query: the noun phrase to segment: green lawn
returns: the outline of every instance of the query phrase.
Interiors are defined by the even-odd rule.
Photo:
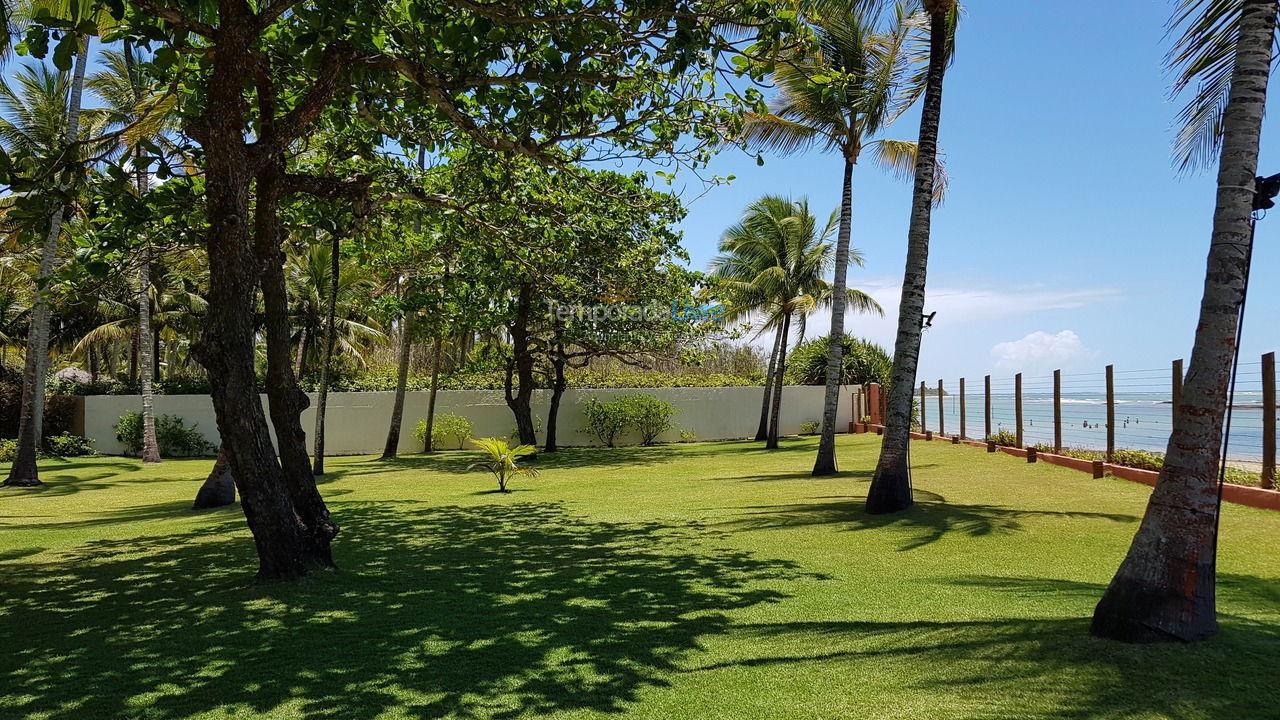
[[[332,459],[323,490],[343,531],[334,548],[341,569],[294,585],[253,585],[254,553],[239,506],[201,513],[187,509],[210,461],[174,461],[142,470],[136,461],[107,457],[45,464],[45,490],[0,490],[0,718],[368,718],[507,717],[766,718],[1277,718],[1280,707],[1280,514],[1228,506],[1223,520],[1220,571],[1221,635],[1197,646],[1131,647],[1089,638],[1090,611],[1133,534],[1149,488],[943,443],[915,443],[918,507],[901,516],[873,518],[860,513],[879,438],[841,437],[842,476],[810,479],[814,440],[792,440],[773,453],[746,442],[574,451],[544,457],[540,479],[517,479],[514,494],[493,495],[488,475],[462,472],[471,456],[456,453],[383,462],[367,458]]]

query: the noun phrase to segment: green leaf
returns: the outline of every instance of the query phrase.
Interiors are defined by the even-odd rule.
[[[71,33],[66,33],[58,43],[54,51],[52,60],[55,67],[62,72],[70,72],[73,66],[73,61],[77,48],[77,36]]]

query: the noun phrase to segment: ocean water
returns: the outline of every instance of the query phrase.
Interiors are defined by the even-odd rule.
[[[1171,427],[1171,394],[1167,392],[1116,392],[1116,447],[1161,452],[1165,451]],[[1105,448],[1107,439],[1105,394],[1100,392],[1064,392],[1062,396],[1062,436],[1064,446],[1101,450]],[[1262,395],[1260,391],[1237,391],[1232,414],[1228,458],[1239,461],[1260,462],[1262,455]],[[1024,443],[1053,443],[1053,397],[1051,392],[1023,392]],[[942,422],[940,428],[938,398],[932,392],[928,397],[925,415],[927,429],[955,434],[960,430],[958,394],[944,395]],[[992,431],[1016,429],[1015,401],[1013,392],[992,392]],[[966,395],[966,436],[980,439],[984,433],[984,397],[980,387],[977,392],[969,390]]]

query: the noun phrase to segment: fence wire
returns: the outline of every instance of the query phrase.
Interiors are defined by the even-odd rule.
[[[1173,424],[1173,375],[1172,368],[1116,369],[1111,373],[1114,392],[1114,447],[1164,453]],[[1062,447],[1099,451],[1107,450],[1108,434],[1106,371],[1060,374]],[[1262,362],[1242,362],[1239,368],[1227,459],[1245,466],[1261,465],[1264,460],[1264,383]],[[986,384],[983,377],[965,377],[964,436],[979,439],[999,432],[1017,433],[1017,382],[1014,375],[990,377],[990,426],[986,416]],[[1055,385],[1052,374],[1022,377],[1022,433],[1024,445],[1055,445],[1054,397]],[[960,377],[928,381],[923,400],[917,387],[916,405],[923,405],[924,429],[947,435],[960,434]],[[939,381],[944,389],[939,400]]]

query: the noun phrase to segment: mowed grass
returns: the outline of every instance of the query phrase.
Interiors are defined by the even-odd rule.
[[[879,438],[841,437],[842,476],[809,478],[815,442],[790,439],[775,453],[744,442],[564,452],[540,459],[541,478],[517,480],[512,495],[494,495],[488,475],[463,472],[471,454],[333,459],[322,489],[343,531],[334,547],[340,570],[289,585],[254,584],[255,556],[239,506],[197,513],[188,506],[211,461],[171,461],[155,468],[112,457],[45,464],[45,490],[0,490],[0,718],[603,718],[1186,718],[1280,718],[1280,514],[1230,506],[1223,517],[1219,588],[1221,634],[1195,646],[1126,646],[1094,639],[1087,633],[1089,614],[1136,529],[1149,489],[971,448],[921,442],[913,445],[918,506],[899,517],[868,517],[861,510]]]

